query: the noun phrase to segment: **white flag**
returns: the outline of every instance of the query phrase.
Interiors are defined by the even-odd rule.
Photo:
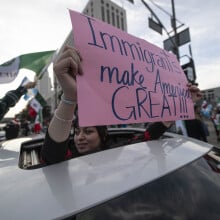
[[[0,65],[0,84],[3,83],[8,83],[12,81],[16,78],[19,71],[20,61],[20,57],[17,57],[13,59],[2,65]]]

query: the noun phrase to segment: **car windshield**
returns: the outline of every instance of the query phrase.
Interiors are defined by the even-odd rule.
[[[79,220],[84,219],[82,220],[88,219],[92,220],[105,218],[107,220],[118,219],[141,220],[156,220],[161,219],[166,220],[178,219],[187,220],[191,219],[192,220],[197,219],[201,220],[214,219],[219,219],[220,213],[220,204],[219,200],[220,190],[220,175],[212,169],[206,159],[203,157],[187,166],[159,179],[121,196],[96,207],[79,214],[76,219]]]

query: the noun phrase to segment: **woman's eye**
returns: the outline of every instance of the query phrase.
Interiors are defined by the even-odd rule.
[[[80,130],[75,130],[75,134],[78,135],[80,134]]]
[[[85,132],[86,134],[90,134],[93,133],[93,130],[89,129],[86,129]]]

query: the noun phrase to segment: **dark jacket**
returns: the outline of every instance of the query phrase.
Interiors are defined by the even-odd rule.
[[[15,90],[8,91],[4,97],[0,99],[0,120],[2,120],[2,119],[9,110],[10,107],[14,107],[19,100],[20,100],[21,96],[25,94],[27,91],[27,89],[21,86],[20,86]]]
[[[8,123],[4,129],[6,133],[6,135],[5,135],[7,140],[15,138],[17,138],[19,134],[19,125],[15,123],[11,122],[9,123]]]
[[[194,119],[192,120],[185,120],[185,124],[188,136],[202,141],[207,142],[206,132],[205,131],[204,126],[202,121],[198,119]]]

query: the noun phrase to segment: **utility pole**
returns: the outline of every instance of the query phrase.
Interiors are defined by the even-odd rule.
[[[151,14],[156,21],[155,23],[154,21],[154,27],[152,26],[150,26],[152,29],[158,32],[155,28],[154,29],[155,25],[158,27],[159,27],[165,31],[169,38],[168,39],[168,43],[170,48],[172,48],[173,53],[176,54],[178,61],[179,59],[179,53],[178,46],[179,46],[177,30],[176,23],[175,9],[174,4],[174,0],[172,0],[172,7],[173,15],[171,17],[171,25],[173,29],[174,35],[175,36],[171,37],[170,34],[159,18],[150,7],[144,0],[141,0],[144,5],[151,13]],[[160,31],[161,33],[162,35],[162,31]]]
[[[178,60],[180,59],[178,45],[179,45],[177,32],[176,21],[175,9],[174,0],[171,0],[172,8],[172,13],[171,22],[174,33],[175,45],[174,49],[174,53],[176,54]]]
[[[187,28],[178,33],[177,29],[185,24],[181,24],[181,25],[177,27],[176,19],[175,8],[174,0],[171,0],[172,10],[172,14],[169,14],[171,21],[171,23],[172,31],[168,32],[164,25],[162,23],[159,18],[156,14],[145,1],[146,0],[141,0],[143,4],[151,13],[151,18],[149,18],[149,27],[162,35],[162,30],[164,30],[168,36],[168,39],[167,39],[163,41],[164,47],[164,49],[168,51],[172,51],[176,56],[177,59],[180,63],[180,59],[184,56],[180,56],[179,49],[179,47],[189,42],[190,42],[190,37],[189,28]],[[189,58],[189,62],[181,66],[189,81],[194,84],[196,79],[196,75],[194,62],[192,57],[191,46],[190,49],[190,53],[191,57],[187,56]],[[170,36],[170,33],[173,33],[173,36]]]

